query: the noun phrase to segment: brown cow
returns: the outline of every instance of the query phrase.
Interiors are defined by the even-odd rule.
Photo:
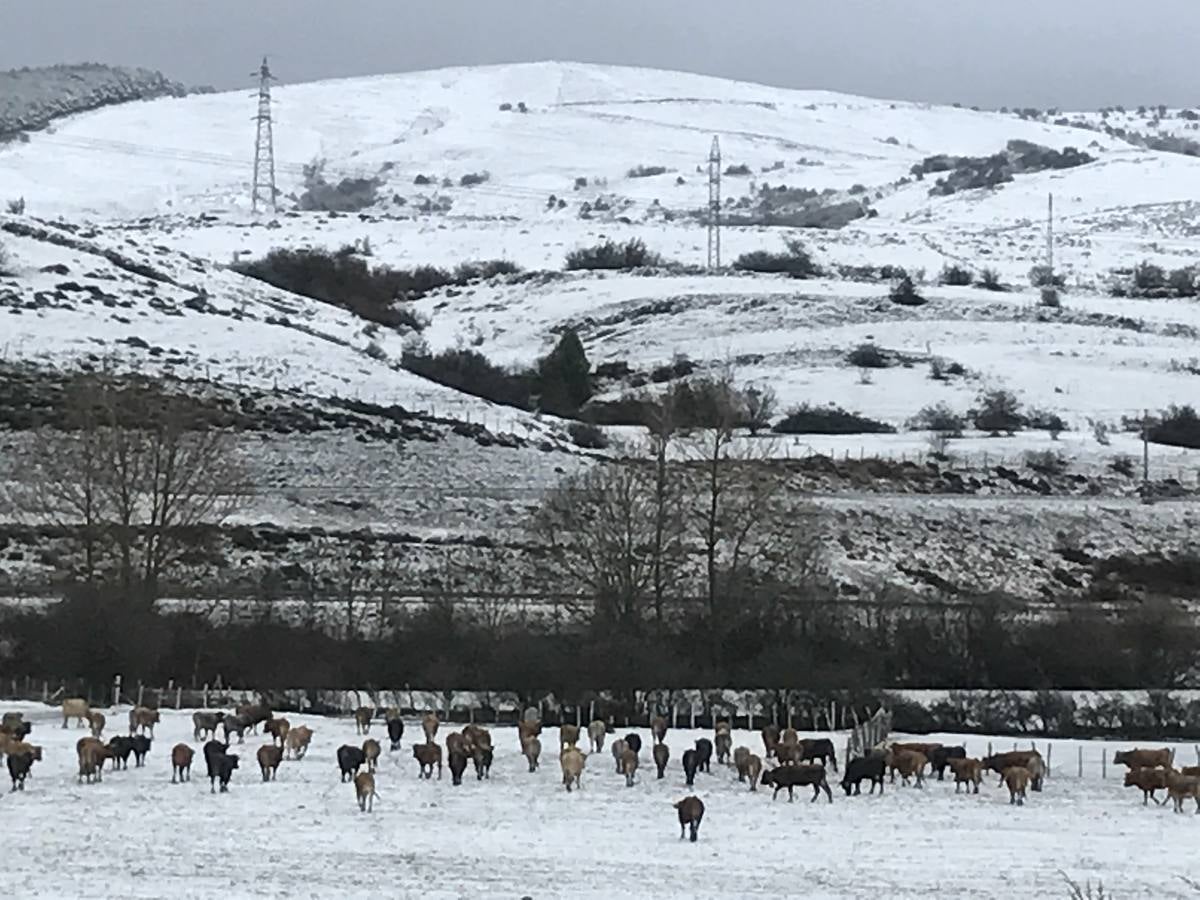
[[[572,785],[582,788],[581,777],[586,761],[586,756],[575,747],[569,747],[560,753],[560,763],[564,785],[569,793],[572,789]]]
[[[798,732],[793,727],[789,727],[784,730],[780,739],[780,744],[791,747],[798,747],[800,742]]]
[[[1126,772],[1124,780],[1124,787],[1138,787],[1143,793],[1144,805],[1148,805],[1149,799],[1154,799],[1159,806],[1167,800],[1159,802],[1155,796],[1155,790],[1168,789],[1168,770],[1159,768],[1132,768]]]
[[[179,781],[190,781],[190,769],[195,752],[186,743],[179,743],[174,746],[171,753],[173,771],[172,780],[173,785]]]
[[[468,755],[466,747],[467,743],[466,739],[460,732],[453,732],[447,736],[445,744],[447,755],[454,754],[459,754],[465,757]]]
[[[370,707],[363,706],[356,709],[353,715],[355,720],[356,728],[356,734],[364,734],[369,733],[370,726],[375,711]]]
[[[522,743],[522,752],[529,764],[529,772],[533,773],[537,771],[541,749],[541,744],[539,739],[535,736],[531,736]]]
[[[973,785],[973,793],[978,794],[980,785],[982,780],[983,764],[980,760],[971,758],[962,759],[948,759],[947,763],[954,775],[956,789],[955,794],[959,793],[962,784],[968,784],[968,793],[972,792],[971,786]]]
[[[1010,804],[1023,806],[1026,798],[1026,790],[1030,783],[1031,777],[1029,770],[1018,766],[1005,769],[1002,775],[1003,780],[1009,789],[1010,797]]]
[[[290,730],[290,723],[287,718],[282,717],[269,720],[263,723],[264,733],[272,736],[272,743],[278,742],[279,747],[283,748],[286,744],[287,737]]]
[[[373,800],[377,795],[375,791],[375,781],[372,774],[364,772],[355,775],[354,782],[356,797],[361,812],[373,812]]]
[[[607,724],[602,720],[597,719],[589,723],[587,730],[592,752],[602,752],[607,731]]]
[[[87,718],[90,728],[93,737],[100,738],[106,726],[106,717],[103,713],[96,711],[89,711]]]
[[[726,765],[730,764],[730,758],[732,747],[732,741],[731,734],[727,731],[718,731],[715,736],[715,750],[718,763]]]
[[[1124,764],[1128,769],[1149,768],[1161,768],[1165,769],[1173,765],[1173,752],[1166,748],[1153,750],[1136,749],[1116,752],[1114,756],[1114,764],[1119,765]]]
[[[896,772],[900,772],[902,785],[907,785],[911,777],[915,776],[917,788],[924,787],[923,778],[923,771],[928,762],[925,754],[912,750],[903,750],[897,751],[893,748],[887,753],[886,764],[891,771],[893,783]]]
[[[302,759],[307,752],[313,735],[313,730],[303,724],[288,730],[286,741],[289,754],[296,760]]]
[[[617,774],[622,774],[622,756],[628,747],[627,742],[623,739],[616,739],[611,746],[611,752],[614,759]]]
[[[518,733],[519,741],[522,747],[528,739],[539,736],[542,731],[542,723],[538,720],[525,720],[523,719],[518,722]]]
[[[469,755],[473,755],[476,750],[485,749],[492,749],[492,742],[490,733],[484,728],[478,725],[472,724],[467,725],[462,729],[462,733],[466,742],[466,750]]]
[[[79,781],[83,781],[86,776],[89,784],[94,779],[102,782],[102,770],[104,761],[113,757],[113,751],[97,738],[88,736],[80,739],[76,745],[79,762]]]
[[[1200,765],[1196,766],[1185,766],[1180,771],[1182,775],[1190,777],[1200,777]]]
[[[668,763],[670,754],[668,746],[664,743],[657,743],[653,745],[652,754],[657,771],[657,778],[661,780],[665,775],[665,769]]]
[[[137,706],[129,712],[129,729],[131,735],[140,731],[144,734],[148,731],[153,739],[155,726],[160,720],[160,714],[158,710]]]
[[[747,772],[750,783],[749,790],[753,792],[757,790],[757,785],[763,770],[763,762],[756,754],[751,754],[747,762]]]
[[[419,776],[431,780],[435,764],[437,767],[439,781],[442,776],[442,748],[431,741],[425,744],[413,744],[413,756],[419,762],[420,768]]]
[[[283,748],[272,743],[262,745],[257,752],[257,759],[262,775],[262,780],[266,782],[274,779],[278,768],[283,758]]]
[[[733,762],[738,775],[739,782],[745,782],[748,772],[748,764],[751,753],[748,747],[740,746],[733,751]]]
[[[1036,751],[1012,751],[992,755],[981,760],[985,769],[998,773],[1001,777],[999,784],[1004,784],[1003,773],[1006,768],[1018,767],[1026,769],[1030,774],[1030,786],[1033,791],[1040,792],[1045,773],[1045,767],[1040,754]]]
[[[684,838],[686,828],[690,827],[690,842],[696,842],[698,838],[698,830],[704,815],[705,809],[703,802],[695,796],[690,796],[674,804],[677,811],[681,829],[680,840]]]
[[[622,771],[625,777],[627,787],[633,787],[636,773],[639,763],[638,754],[630,748],[627,747],[621,757],[621,761]]]
[[[426,738],[426,743],[432,744],[438,730],[439,724],[439,719],[435,713],[430,712],[425,715],[422,720],[422,728]]]

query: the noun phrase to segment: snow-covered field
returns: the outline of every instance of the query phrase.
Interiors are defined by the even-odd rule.
[[[82,730],[62,730],[51,708],[6,703],[4,709],[23,709],[37,724],[30,739],[45,748],[24,793],[4,795],[6,891],[12,896],[179,897],[588,897],[806,896],[816,898],[1067,897],[1062,871],[1079,882],[1100,879],[1115,898],[1195,896],[1180,876],[1197,876],[1194,851],[1200,818],[1142,804],[1139,792],[1123,789],[1113,766],[1102,779],[1098,761],[1116,745],[1054,740],[1047,789],[1016,809],[990,777],[978,796],[955,796],[951,783],[930,782],[926,790],[888,786],[883,796],[846,798],[834,783],[834,803],[772,801],[766,792],[751,793],[723,766],[697,776],[695,792],[707,805],[698,845],[680,842],[672,803],[688,794],[678,760],[684,748],[705,733],[679,730],[667,734],[672,757],[665,780],[655,780],[646,730],[637,785],[627,790],[607,750],[589,759],[581,792],[564,792],[556,759],[557,730],[546,729],[541,770],[528,774],[513,728],[493,729],[496,757],[491,780],[478,783],[469,767],[463,786],[419,780],[410,745],[420,726],[408,721],[401,752],[383,754],[374,814],[359,813],[351,785],[339,783],[334,755],[339,744],[360,744],[351,720],[289,715],[315,729],[312,749],[303,761],[285,761],[275,783],[263,784],[252,758],[263,738],[248,736],[228,795],[211,795],[199,757],[190,784],[171,785],[169,749],[177,740],[193,744],[189,712],[165,712],[145,768],[106,774],[103,784],[77,785],[74,746]],[[738,731],[733,742],[761,753],[760,736]],[[989,738],[966,736],[968,753],[983,755]],[[1193,750],[1180,747],[1177,764],[1191,764]],[[113,727],[127,718],[124,707],[108,714]],[[1085,776],[1078,778],[1078,747],[1084,749]],[[1011,739],[995,738],[995,750],[1007,749]],[[932,740],[958,741],[954,735],[932,735]]]

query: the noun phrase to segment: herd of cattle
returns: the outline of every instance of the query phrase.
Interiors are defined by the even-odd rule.
[[[1008,790],[1011,804],[1024,805],[1028,790],[1041,791],[1047,767],[1037,750],[1004,752],[978,759],[968,757],[964,747],[938,744],[888,742],[848,762],[840,784],[847,796],[860,795],[862,782],[870,781],[870,793],[883,792],[885,776],[922,788],[927,771],[941,782],[949,769],[958,794],[964,786],[977,795],[985,772],[994,772]],[[735,768],[739,780],[755,792],[760,784],[773,788],[773,800],[785,789],[791,802],[796,787],[813,787],[813,802],[823,795],[832,802],[826,767],[839,771],[835,749],[830,739],[801,739],[794,729],[767,725],[761,732],[766,760],[774,760],[771,768],[745,745],[734,748],[730,722],[717,721],[712,739],[701,738],[682,753],[680,761],[688,788],[694,786],[697,773],[711,773],[711,761]],[[263,782],[272,781],[285,758],[301,760],[309,749],[314,730],[274,715],[264,704],[240,706],[232,713],[200,711],[193,713],[193,740],[201,743],[211,793],[226,792],[240,761],[229,749],[235,736],[239,744],[260,727],[272,739],[255,754]],[[62,706],[62,728],[73,721],[91,732],[76,742],[79,783],[101,781],[106,761],[114,771],[127,768],[130,755],[141,768],[151,748],[159,711],[139,706],[129,712],[129,733],[101,740],[108,720],[81,699],[67,699]],[[1144,804],[1173,802],[1178,813],[1190,797],[1200,814],[1200,765],[1176,770],[1171,750],[1134,750],[1117,752],[1114,762],[1127,768],[1124,785],[1142,790]],[[445,737],[445,758],[455,786],[460,785],[469,761],[479,780],[488,779],[493,761],[492,737],[486,728],[471,724]],[[360,811],[371,812],[376,795],[374,775],[384,747],[369,735],[360,746],[344,744],[335,752],[342,782],[352,781]],[[23,790],[34,763],[42,760],[42,747],[27,741],[33,726],[21,713],[5,713],[0,724],[0,752],[6,759],[13,791]],[[559,761],[565,790],[580,788],[588,754],[579,749],[581,727],[565,724],[559,727]],[[411,746],[422,779],[442,778],[443,748],[435,740],[441,724],[432,712],[420,720],[424,741]],[[632,731],[609,745],[616,772],[632,788],[641,764],[642,737]],[[531,773],[540,768],[542,724],[535,719],[518,722],[519,745]],[[656,717],[651,723],[651,756],[659,780],[664,778],[671,756],[666,718]],[[696,841],[705,806],[698,797],[690,796],[676,804],[681,832]],[[181,742],[171,749],[172,782],[189,781],[194,750]],[[405,727],[398,709],[388,708],[383,715],[390,751],[399,751]],[[591,755],[601,753],[613,726],[598,719],[585,728]],[[377,710],[363,706],[353,713],[358,735],[368,735]],[[1156,791],[1164,790],[1168,796],[1159,802]]]

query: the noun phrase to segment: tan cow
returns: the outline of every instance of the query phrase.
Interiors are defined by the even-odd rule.
[[[622,754],[621,759],[622,773],[624,774],[627,787],[633,787],[636,773],[639,763],[638,754],[629,747]]]
[[[518,735],[521,746],[524,747],[526,741],[531,738],[540,736],[542,729],[542,725],[540,720],[527,720],[523,719],[518,722]]]
[[[426,743],[433,743],[437,733],[439,725],[439,719],[435,713],[429,712],[422,719],[422,728],[426,739]]]
[[[363,706],[355,710],[354,715],[357,734],[365,734],[369,733],[371,722],[375,711],[371,707]]]
[[[570,747],[576,747],[579,737],[579,727],[574,725],[566,724],[560,725],[560,750]]]
[[[665,736],[668,730],[668,723],[666,718],[662,716],[655,716],[651,723],[651,730],[654,743],[659,744],[665,743]]]
[[[529,764],[529,772],[536,772],[538,768],[541,749],[541,745],[540,740],[536,737],[532,736],[523,742],[522,747],[522,752]]]
[[[560,762],[563,778],[563,782],[568,792],[572,791],[572,785],[582,788],[581,777],[586,761],[586,755],[574,747],[569,747],[560,753]]]
[[[185,780],[190,781],[190,769],[195,752],[186,743],[179,743],[172,748],[172,765],[173,771],[172,784]]]
[[[373,800],[376,796],[374,776],[368,772],[361,772],[355,776],[354,783],[357,801],[361,812],[373,812]]]
[[[628,748],[627,742],[623,739],[616,739],[611,746],[611,752],[614,759],[617,774],[622,774],[622,756]]]
[[[89,711],[87,718],[91,732],[93,737],[100,738],[106,726],[106,717],[103,713],[96,711]]]
[[[947,764],[953,773],[955,778],[956,794],[960,792],[961,786],[966,783],[968,793],[973,793],[978,794],[984,768],[981,760],[970,758],[956,759],[952,758],[947,760]]]
[[[372,773],[376,771],[377,767],[377,763],[381,753],[381,747],[378,741],[372,738],[367,738],[363,743],[362,747],[367,767],[367,771]]]
[[[750,782],[750,786],[749,790],[753,792],[757,790],[757,786],[763,770],[763,762],[757,755],[751,754],[747,762],[747,772]]]
[[[300,725],[288,730],[286,740],[287,747],[292,757],[297,760],[302,759],[307,752],[314,732],[308,726]]]
[[[739,782],[745,782],[748,771],[748,763],[751,753],[748,747],[740,746],[733,751],[733,763],[738,775]]]
[[[1023,806],[1027,796],[1026,792],[1031,779],[1030,770],[1019,766],[1006,769],[1002,775],[1003,779],[1009,790],[1010,796],[1010,804]]]
[[[1143,792],[1144,806],[1152,799],[1158,804],[1165,803],[1166,800],[1159,802],[1154,792],[1159,789],[1168,790],[1168,770],[1161,768],[1132,768],[1126,772],[1124,780],[1124,787],[1137,787]]]
[[[765,755],[768,759],[774,756],[780,740],[780,732],[777,726],[769,724],[762,728],[761,734],[765,749]]]
[[[907,785],[910,778],[915,776],[917,788],[924,787],[923,773],[928,761],[924,754],[913,750],[905,750],[897,751],[893,748],[888,753],[885,764],[890,768],[893,782],[896,772],[900,772],[902,785]]]
[[[1168,775],[1167,782],[1168,796],[1173,801],[1175,813],[1182,813],[1185,800],[1190,797],[1194,799],[1196,804],[1196,812],[1200,815],[1200,778],[1191,776],[1185,776],[1172,771]]]
[[[278,746],[282,748],[286,745],[286,741],[290,728],[290,723],[288,719],[284,717],[274,718],[263,723],[264,734],[269,734],[272,738],[272,743],[278,742]]]
[[[69,720],[73,718],[77,720],[79,727],[86,727],[90,710],[87,701],[81,698],[69,698],[63,700],[62,705],[63,729],[67,728]]]
[[[262,745],[257,752],[257,759],[264,782],[274,780],[277,770],[283,758],[283,748],[272,743]]]
[[[591,752],[602,752],[607,731],[607,724],[602,720],[597,719],[589,723],[587,731],[591,745]]]

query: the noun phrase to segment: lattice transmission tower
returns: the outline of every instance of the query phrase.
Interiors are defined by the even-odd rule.
[[[708,244],[707,265],[709,271],[720,269],[721,243],[720,235],[721,153],[718,137],[714,136],[710,152],[709,161]]]
[[[258,111],[255,117],[256,125],[256,137],[252,199],[252,210],[257,213],[262,206],[276,212],[276,189],[271,90],[271,84],[275,80],[270,71],[267,58],[264,56],[260,70],[256,74],[259,79],[258,102]]]

